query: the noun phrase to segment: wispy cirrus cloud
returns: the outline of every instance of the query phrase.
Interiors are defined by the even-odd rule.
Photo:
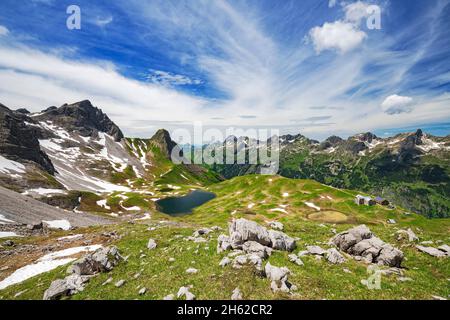
[[[37,47],[32,42],[13,47],[12,43],[0,42],[0,54],[8,60],[0,59],[0,91],[5,102],[13,106],[42,106],[88,98],[107,112],[118,116],[115,120],[129,133],[140,134],[131,121],[143,115],[153,127],[159,123],[178,125],[180,121],[202,120],[215,126],[278,126],[291,133],[301,131],[314,137],[332,134],[347,134],[402,124],[413,124],[418,116],[431,122],[449,116],[445,59],[439,58],[448,54],[439,32],[445,24],[444,17],[449,1],[443,0],[418,8],[416,19],[405,20],[403,25],[395,25],[397,11],[378,1],[369,1],[383,6],[383,30],[371,31],[364,29],[364,10],[369,5],[368,1],[347,1],[343,4],[312,1],[259,2],[209,1],[186,1],[156,0],[149,2],[133,0],[126,3],[113,3],[106,9],[114,18],[103,33],[87,25],[82,36],[69,34],[77,40],[73,54],[55,53],[53,46]],[[391,113],[382,108],[383,100],[398,91],[414,100],[415,106],[411,112]],[[94,18],[105,8],[90,8]],[[433,66],[420,66],[433,58]],[[302,42],[305,37],[310,37],[310,43]],[[52,67],[42,68],[43,62]],[[91,52],[98,60],[90,59]],[[100,46],[97,51],[87,51]],[[295,124],[292,119],[302,120]],[[311,39],[312,29],[315,37]],[[147,76],[139,78],[136,74]]]
[[[150,69],[150,73],[147,77],[148,80],[153,83],[156,83],[168,86],[191,85],[198,85],[203,82],[199,79],[192,79],[187,76],[178,74],[174,74],[166,71],[156,70]]]

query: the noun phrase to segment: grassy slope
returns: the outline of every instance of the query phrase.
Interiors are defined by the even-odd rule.
[[[432,155],[421,156],[419,163],[402,165],[392,161],[394,157],[386,153],[380,145],[373,150],[366,156],[361,156],[355,163],[355,157],[344,154],[316,154],[310,157],[307,151],[295,152],[282,152],[280,173],[285,177],[300,178],[308,177],[333,186],[378,193],[399,205],[429,217],[447,217],[450,209],[450,200],[446,195],[450,192],[449,187],[450,167],[446,158],[448,154],[437,152]],[[330,173],[330,165],[333,161],[334,173]]]
[[[396,241],[395,231],[399,228],[412,228],[422,241],[427,240],[450,242],[450,219],[430,220],[418,215],[404,215],[402,210],[388,210],[379,206],[372,207],[358,206],[353,203],[354,192],[334,189],[309,180],[293,180],[276,176],[242,176],[208,187],[218,197],[196,209],[192,215],[176,218],[172,218],[154,211],[151,221],[90,229],[86,232],[101,232],[105,230],[115,230],[124,237],[116,243],[125,257],[129,255],[128,261],[121,264],[109,274],[103,274],[91,280],[85,291],[76,295],[71,299],[160,299],[169,293],[176,293],[179,287],[192,284],[192,292],[200,299],[229,299],[234,288],[238,285],[246,298],[255,299],[290,298],[303,299],[430,299],[432,294],[447,297],[450,293],[448,282],[450,264],[448,259],[437,259],[417,251],[411,244]],[[399,282],[395,276],[382,278],[381,290],[369,290],[359,282],[368,277],[364,263],[349,260],[341,265],[331,265],[324,261],[316,261],[314,257],[304,257],[305,266],[300,267],[289,262],[286,252],[276,252],[268,259],[273,265],[288,266],[293,273],[289,280],[300,288],[296,295],[272,294],[268,281],[253,274],[251,269],[234,270],[230,267],[221,268],[217,265],[225,254],[216,254],[215,249],[218,232],[213,234],[209,243],[196,244],[176,237],[176,235],[189,236],[198,227],[218,225],[225,228],[233,216],[254,219],[261,223],[268,219],[284,222],[286,234],[300,238],[296,252],[304,249],[307,244],[317,244],[327,247],[326,242],[332,237],[331,228],[336,228],[338,232],[349,228],[356,224],[366,223],[377,236],[403,250],[406,258],[403,264],[405,276],[412,278],[412,282]],[[13,299],[16,292],[29,289],[18,298],[25,299],[39,299],[52,280],[63,277],[65,267],[0,291],[0,298]],[[323,211],[339,211],[348,217],[347,222],[334,225],[311,220],[306,217],[316,211],[305,205],[303,201],[309,201],[321,207]],[[113,284],[99,285],[110,276],[115,280],[124,279],[128,281],[122,288],[115,288]],[[157,240],[158,246],[153,252],[145,249],[149,237]],[[288,214],[268,211],[281,204],[286,204]],[[138,296],[138,286],[144,286],[149,290],[145,296]],[[190,267],[198,268],[199,274],[189,275],[184,271]],[[394,218],[399,224],[393,225],[385,224],[388,218]],[[158,226],[155,231],[147,231],[148,224]],[[132,277],[139,271],[141,275],[137,280]],[[168,261],[171,256],[177,260],[172,263]],[[169,222],[159,225],[160,219]],[[343,268],[349,269],[352,273],[343,272]],[[282,193],[289,193],[289,197],[283,197]],[[256,204],[248,210],[250,202]],[[34,239],[23,239],[22,241],[37,241]],[[146,257],[139,258],[142,251]],[[332,200],[319,196],[330,196]]]

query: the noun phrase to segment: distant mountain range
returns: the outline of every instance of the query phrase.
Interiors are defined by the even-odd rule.
[[[360,190],[384,197],[401,206],[415,212],[431,217],[446,217],[450,216],[450,153],[450,136],[442,137],[431,136],[419,130],[412,133],[404,133],[388,138],[380,138],[370,132],[352,136],[345,140],[336,136],[332,136],[321,142],[307,138],[302,135],[285,135],[280,137],[280,163],[279,174],[288,178],[312,179],[334,187]],[[260,165],[236,163],[232,165],[214,165],[210,168],[227,178],[247,174],[259,173]],[[236,147],[235,151],[247,148],[249,138],[241,137],[235,139]],[[223,142],[224,150],[231,147],[228,139]]]
[[[236,176],[257,173],[261,170],[261,165],[240,164],[204,166],[194,165],[174,165],[170,160],[170,152],[176,145],[166,130],[159,130],[151,139],[125,138],[119,127],[110,120],[108,116],[86,100],[77,103],[48,108],[38,113],[29,113],[26,109],[11,110],[0,104],[0,185],[25,194],[40,196],[39,188],[52,189],[54,194],[71,190],[90,192],[108,192],[133,190],[151,185],[180,180],[192,184],[205,185]],[[355,135],[345,140],[339,137],[333,136],[321,142],[299,135],[285,135],[280,137],[280,163],[279,174],[286,177],[312,179],[339,188],[355,189],[382,196],[407,209],[431,217],[450,217],[450,186],[450,137],[435,137],[419,131],[412,133],[402,133],[390,138],[380,138],[371,133]],[[245,137],[231,137],[223,142],[223,148],[248,149]],[[71,206],[76,207],[77,200]]]

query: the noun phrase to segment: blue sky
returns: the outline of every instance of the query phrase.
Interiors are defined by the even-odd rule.
[[[335,133],[344,136],[364,131],[393,132],[401,128],[425,127],[427,131],[441,135],[450,133],[450,13],[450,0],[419,0],[341,1],[337,0],[235,1],[162,1],[111,1],[1,0],[0,5],[0,102],[12,108],[25,107],[32,111],[38,111],[48,106],[88,99],[101,108],[129,135],[147,137],[160,127],[172,129],[200,121],[207,127],[279,128],[282,133],[301,133],[320,140]],[[66,26],[66,8],[73,3],[81,8],[81,30],[69,30]],[[381,29],[368,29],[366,21],[371,18],[367,8],[377,5],[381,13]]]

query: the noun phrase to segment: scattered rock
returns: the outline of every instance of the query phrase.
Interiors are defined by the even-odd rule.
[[[199,271],[197,269],[193,268],[188,268],[186,271],[186,273],[193,274],[197,273]]]
[[[29,224],[27,225],[27,229],[32,230],[41,230],[43,229],[43,225],[42,220],[40,223],[34,224]]]
[[[447,299],[443,297],[435,295],[430,296],[435,300],[439,300],[446,301]]]
[[[419,239],[416,235],[412,230],[413,229],[409,228],[406,230],[401,230],[397,231],[398,236],[397,239],[399,241],[406,237],[409,242],[412,242],[419,241]]]
[[[218,236],[217,242],[218,240],[217,249],[217,253],[221,253],[221,252],[229,250],[233,247],[231,247],[230,238],[227,236],[222,234]]]
[[[396,221],[393,219],[388,219],[387,222],[389,224],[396,224]]]
[[[154,249],[158,246],[157,245],[154,239],[149,239],[148,241],[147,248],[150,250]]]
[[[238,289],[240,288],[235,288],[233,291],[231,298],[231,300],[243,300],[242,294],[240,290]]]
[[[292,262],[300,266],[303,266],[304,264],[302,260],[297,255],[293,254],[289,254],[288,257],[290,262]]]
[[[401,282],[404,282],[413,281],[413,279],[408,277],[398,277],[397,280]]]
[[[428,254],[434,257],[443,257],[447,256],[447,253],[438,249],[431,247],[427,247],[419,245],[416,245],[416,248],[420,251]]]
[[[118,288],[123,286],[126,282],[126,281],[122,279],[123,280],[120,280],[115,283],[115,287],[116,287]]]
[[[171,257],[171,259],[170,257],[168,261],[171,262],[175,262],[175,258]]]
[[[403,271],[401,269],[394,267],[390,267],[392,268],[381,270],[376,271],[383,275],[388,277],[392,275],[403,276]]]
[[[2,243],[3,246],[7,246],[11,247],[15,245],[14,241],[10,240],[7,240]]]
[[[349,273],[352,273],[352,271],[346,268],[343,268],[343,272],[351,274]]]
[[[187,287],[181,287],[178,292],[177,294],[177,298],[185,297],[185,300],[195,300],[195,295],[188,290],[191,288]]]
[[[242,219],[233,219],[233,220],[229,227],[230,243],[233,249],[237,249],[235,248],[241,249],[243,244],[248,241],[254,241],[259,243],[265,246],[271,246],[271,241],[268,230],[255,222],[241,218]]]
[[[75,261],[68,269],[68,273],[74,273],[80,275],[92,275],[96,274],[100,272],[109,272],[123,259],[120,254],[116,246],[110,246],[112,247],[102,248]]]
[[[89,281],[89,277],[85,276],[81,276],[77,274],[72,274],[74,275],[70,275],[63,279],[59,279],[52,282],[50,286],[45,292],[43,298],[45,300],[54,300],[59,299],[64,296],[69,296],[84,290],[85,283]]]
[[[174,300],[175,296],[174,294],[170,294],[166,296],[162,299],[165,300]]]
[[[144,295],[147,291],[148,290],[144,287],[140,289],[138,293],[140,295]]]
[[[296,241],[282,232],[281,231],[269,230],[269,235],[271,242],[271,247],[276,250],[293,251],[296,247]]]
[[[272,266],[269,261],[265,266],[265,272],[266,276],[270,281],[271,279],[271,287],[272,291],[276,292],[279,291],[285,292],[289,292],[292,285],[288,282],[288,278],[290,273],[290,270],[286,267],[278,267]]]
[[[284,225],[282,223],[273,221],[268,223],[269,227],[276,230],[283,231],[284,229]]]
[[[102,286],[104,286],[112,282],[114,280],[112,279],[114,278],[110,277],[102,283]]]
[[[242,246],[242,250],[246,253],[251,254],[255,254],[264,259],[268,258],[271,254],[271,249],[258,243],[259,242],[251,241],[246,241]]]
[[[327,251],[318,246],[314,245],[312,246],[307,246],[307,250],[308,254],[315,255],[324,255],[328,252]]]
[[[450,257],[450,246],[446,245],[442,245],[438,247],[438,249],[446,253],[448,257],[449,255]]]
[[[336,249],[334,248],[330,248],[332,249],[328,249],[326,253],[326,257],[329,262],[333,264],[340,264],[345,262],[346,260],[342,254]]]
[[[231,263],[231,260],[227,257],[225,257],[220,261],[219,266],[224,267]]]
[[[255,254],[247,254],[243,255],[240,255],[235,257],[233,261],[232,267],[236,269],[239,269],[243,267],[241,266],[248,265],[252,265],[257,269],[255,270],[261,271],[262,269],[262,258],[259,256]]]
[[[209,234],[209,233],[213,231],[212,230],[208,228],[203,228],[196,230],[193,234],[194,237],[198,237]]]
[[[361,259],[368,263],[376,263],[380,265],[385,265],[399,268],[404,257],[403,252],[384,242],[379,238],[374,236],[370,230],[365,225],[361,225],[338,234],[330,240],[339,249],[356,257],[361,257]]]

